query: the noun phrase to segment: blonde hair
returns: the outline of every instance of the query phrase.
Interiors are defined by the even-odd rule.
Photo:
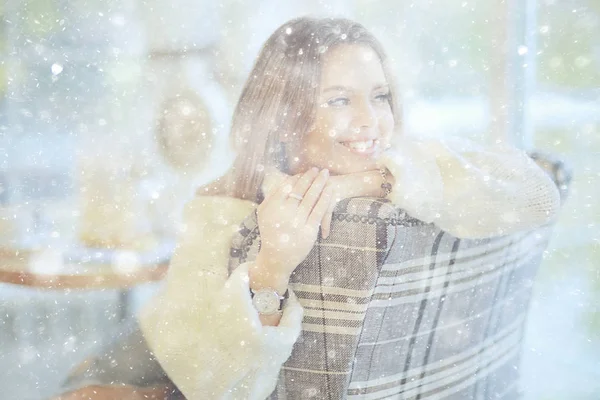
[[[309,131],[314,123],[317,99],[321,74],[321,61],[323,53],[329,49],[344,44],[362,44],[372,48],[381,61],[390,89],[390,103],[396,126],[399,122],[398,105],[387,57],[379,41],[360,24],[346,19],[301,17],[283,24],[270,36],[263,46],[244,86],[233,115],[230,140],[237,155],[232,167],[227,174],[218,181],[218,193],[257,202],[262,201],[261,187],[266,167],[274,166],[285,172],[287,155],[282,145],[282,135],[291,135],[293,140],[299,139]]]

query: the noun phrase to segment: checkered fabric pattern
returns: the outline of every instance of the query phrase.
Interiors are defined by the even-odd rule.
[[[336,209],[331,234],[327,239],[320,238],[313,250],[292,276],[290,285],[305,310],[302,334],[282,371],[272,399],[354,399],[514,399],[518,397],[519,356],[532,284],[549,235],[549,227],[514,235],[482,240],[462,240],[412,218],[385,201],[362,198],[345,200]],[[254,213],[246,219],[232,243],[229,270],[255,257],[260,247],[260,235]]]

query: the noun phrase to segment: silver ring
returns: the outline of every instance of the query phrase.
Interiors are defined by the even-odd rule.
[[[289,199],[290,198],[293,198],[297,200],[301,201],[303,200],[303,196],[299,195],[295,193],[292,192],[288,194]]]

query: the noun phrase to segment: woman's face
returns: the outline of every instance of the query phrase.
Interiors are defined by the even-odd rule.
[[[290,143],[290,152],[287,159],[292,173],[299,173],[311,167],[328,168],[332,174],[345,174],[377,169],[377,160],[389,142],[394,126],[393,116],[389,101],[390,91],[380,60],[376,53],[368,45],[338,45],[323,55],[320,89],[317,100],[316,120],[314,126],[301,140]]]

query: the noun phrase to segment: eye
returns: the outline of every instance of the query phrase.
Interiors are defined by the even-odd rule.
[[[386,93],[381,93],[376,95],[375,98],[378,102],[388,102],[390,98],[390,93],[388,92]]]
[[[327,101],[327,104],[330,106],[335,107],[339,107],[348,105],[350,102],[350,100],[346,97],[337,97]]]

